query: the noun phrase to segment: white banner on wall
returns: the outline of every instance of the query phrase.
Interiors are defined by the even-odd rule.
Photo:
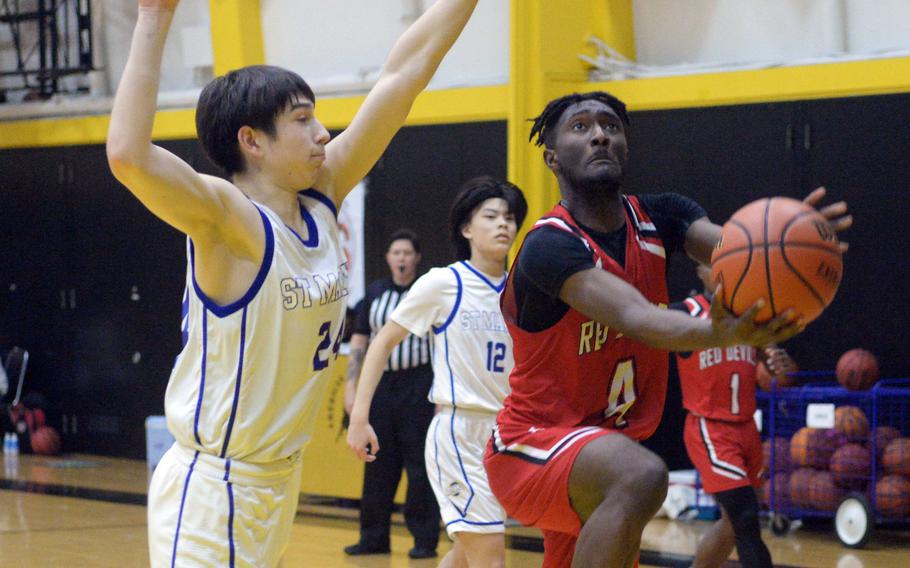
[[[341,241],[347,258],[349,271],[349,284],[348,307],[353,308],[365,295],[364,238],[364,202],[367,180],[362,180],[346,197],[339,212],[338,224]]]

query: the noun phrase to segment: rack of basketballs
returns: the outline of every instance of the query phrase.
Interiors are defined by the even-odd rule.
[[[771,515],[771,528],[776,535],[789,532],[792,519],[833,518],[837,536],[847,547],[861,547],[866,543],[875,524],[910,520],[910,379],[878,379],[878,362],[872,353],[861,349],[853,349],[841,355],[834,373],[794,373],[789,376],[772,378],[760,367],[758,383],[765,392],[759,393],[765,466],[762,500]],[[792,386],[801,377],[822,378],[834,376],[839,384],[824,382]]]

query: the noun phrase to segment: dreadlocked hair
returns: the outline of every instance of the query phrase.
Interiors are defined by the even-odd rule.
[[[529,141],[534,141],[537,146],[545,145],[548,149],[553,145],[552,137],[553,129],[568,107],[586,100],[595,100],[603,103],[612,109],[627,127],[631,124],[625,104],[613,95],[602,91],[593,91],[585,93],[574,93],[550,101],[540,115],[533,119],[533,124],[530,134]]]

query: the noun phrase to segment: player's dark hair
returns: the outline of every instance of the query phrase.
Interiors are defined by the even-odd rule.
[[[238,130],[245,125],[262,131],[272,138],[276,136],[275,118],[286,108],[301,98],[310,99],[315,105],[315,95],[307,83],[295,73],[276,66],[256,65],[235,70],[213,80],[202,91],[196,108],[196,121],[197,135],[204,150],[210,159],[230,176],[242,171],[246,168],[237,138]]]
[[[517,226],[521,226],[527,214],[527,203],[521,190],[512,183],[487,176],[480,176],[469,180],[459,187],[449,213],[449,223],[450,239],[455,249],[456,257],[459,261],[469,259],[471,255],[470,243],[462,234],[463,227],[469,223],[474,213],[481,204],[488,199],[495,198],[500,198],[506,201],[509,212],[515,216]]]
[[[602,102],[614,111],[627,127],[631,124],[625,104],[613,95],[602,91],[593,91],[585,93],[574,93],[550,101],[540,115],[533,119],[533,124],[530,134],[529,140],[534,141],[537,146],[544,145],[548,148],[553,148],[555,143],[554,128],[558,123],[566,109],[575,104],[587,100],[594,100]]]
[[[419,254],[420,252],[420,244],[416,233],[408,228],[400,228],[393,233],[387,242],[386,251],[387,253],[391,248],[392,244],[396,241],[401,240],[409,240],[415,252]]]

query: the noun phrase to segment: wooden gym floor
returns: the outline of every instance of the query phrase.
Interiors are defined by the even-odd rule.
[[[0,479],[0,566],[5,568],[82,567],[147,567],[145,494],[148,480],[145,462],[84,455],[70,455],[59,458],[20,456],[15,461],[4,458]],[[312,499],[300,505],[284,567],[430,568],[437,564],[437,560],[409,560],[406,554],[412,543],[399,518],[393,528],[392,555],[347,558],[340,549],[357,541],[357,511],[327,505],[328,500]],[[828,523],[811,529],[801,528],[782,538],[764,533],[776,565],[811,568],[840,568],[905,567],[910,565],[910,532],[877,530],[866,550],[848,550],[840,545]],[[647,526],[642,549],[642,566],[689,566],[697,538],[708,525],[704,522],[686,523],[656,519]],[[533,567],[541,565],[539,533],[530,529],[514,528],[507,532],[507,567]],[[444,535],[439,548],[442,554],[450,547]]]

